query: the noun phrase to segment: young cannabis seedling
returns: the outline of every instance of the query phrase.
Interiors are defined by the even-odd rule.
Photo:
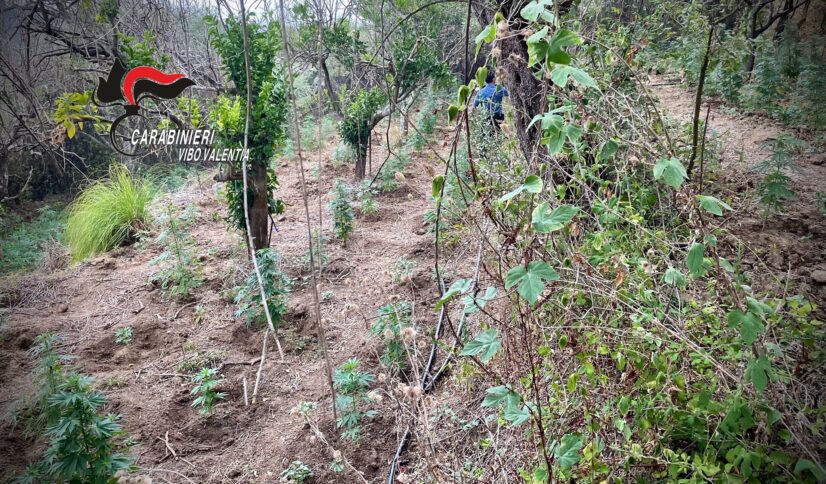
[[[312,245],[305,253],[301,260],[307,270],[313,270],[310,263],[311,259],[310,255],[312,252],[312,258],[314,262],[322,267],[328,262],[328,256],[325,247],[328,240],[317,228],[313,230]]]
[[[123,327],[115,330],[115,343],[122,345],[128,345],[132,343],[133,336],[131,327]]]
[[[401,284],[407,282],[412,275],[412,271],[415,263],[402,256],[393,265],[391,271],[392,281],[396,284]]]
[[[370,180],[366,180],[358,187],[357,198],[359,202],[359,209],[361,216],[368,217],[376,213],[378,209],[378,203],[375,199],[373,190],[370,186]]]
[[[353,230],[353,219],[354,221],[353,209],[350,201],[351,195],[350,190],[341,180],[337,180],[332,193],[331,199],[329,203],[329,208],[331,211],[334,224],[334,232],[336,237],[342,241],[342,245],[346,246],[347,239]]]
[[[190,215],[189,209],[179,220],[175,220],[177,215],[170,206],[163,222],[164,228],[155,240],[164,247],[164,251],[151,262],[162,267],[153,275],[152,281],[160,286],[162,290],[171,296],[180,300],[186,300],[190,298],[193,290],[201,285],[202,281],[201,270],[197,259],[194,255],[194,240],[184,231],[182,226]]]
[[[384,351],[380,357],[380,361],[383,366],[391,370],[401,372],[407,367],[405,344],[411,344],[415,334],[415,330],[411,321],[411,304],[405,301],[391,303],[379,308],[377,321],[371,326],[371,332],[376,336],[382,339],[384,347]]]
[[[790,179],[783,171],[796,168],[793,157],[795,153],[799,152],[805,145],[803,142],[787,134],[780,134],[776,138],[763,143],[763,148],[770,148],[773,154],[757,166],[757,170],[765,175],[757,189],[760,203],[764,208],[767,216],[774,212],[781,212],[784,208],[785,201],[794,198],[794,193],[790,187]]]
[[[287,310],[287,297],[292,280],[281,271],[281,264],[282,258],[279,252],[271,249],[260,249],[258,253],[258,263],[264,285],[264,291],[267,298],[268,307],[274,326],[278,326]],[[246,325],[250,326],[254,323],[266,323],[266,315],[262,305],[260,291],[256,274],[252,271],[247,277],[235,296],[235,302],[240,306],[235,315],[243,318]]]
[[[225,398],[226,394],[222,392],[217,392],[217,387],[223,383],[223,379],[216,378],[218,370],[214,368],[202,368],[193,378],[193,382],[196,386],[192,389],[191,394],[197,396],[191,405],[194,407],[200,407],[198,412],[202,415],[211,414],[216,403],[220,400]]]
[[[313,476],[313,472],[307,465],[300,461],[294,461],[281,473],[282,481],[299,484],[304,482],[308,479]]]
[[[378,412],[364,408],[370,403],[367,393],[368,385],[376,379],[372,374],[359,371],[360,361],[355,358],[351,358],[335,370],[333,380],[337,392],[335,403],[339,413],[336,423],[337,428],[344,428],[343,436],[355,442],[359,440],[364,424],[364,420],[373,418]]]

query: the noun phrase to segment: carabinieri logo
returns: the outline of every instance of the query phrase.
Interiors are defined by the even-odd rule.
[[[157,100],[170,100],[179,96],[186,88],[195,85],[194,81],[179,73],[168,74],[149,66],[139,66],[127,71],[120,60],[116,60],[111,69],[107,79],[99,78],[99,84],[93,97],[96,104],[100,106],[106,106],[119,105],[124,107],[124,114],[115,119],[110,128],[110,139],[115,150],[122,154],[129,156],[135,156],[142,153],[123,151],[116,138],[116,132],[119,125],[128,118],[133,117],[145,118],[141,111],[141,102],[147,98],[153,98]],[[167,118],[180,129],[180,123],[173,117]],[[133,141],[133,145],[138,144]]]

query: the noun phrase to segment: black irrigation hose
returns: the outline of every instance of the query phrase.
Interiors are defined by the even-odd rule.
[[[423,389],[423,394],[428,394],[443,375],[448,363],[454,358],[449,353],[438,371],[434,376],[430,376],[430,372],[434,363],[438,340],[440,336],[446,311],[444,304],[440,310],[440,316],[436,327],[428,361],[422,374],[420,383]],[[415,419],[414,417],[407,426],[400,440],[395,454],[390,466],[387,480],[387,484],[394,484],[399,465],[400,456],[406,449],[409,443],[411,435],[411,429],[414,423]],[[470,292],[474,291],[480,268],[481,258],[482,244],[480,244],[472,286]],[[439,280],[440,292],[443,296],[446,291],[443,278],[440,275]],[[461,335],[462,329],[466,318],[463,315],[458,330],[457,334]],[[455,341],[453,345],[454,350],[459,341]]]

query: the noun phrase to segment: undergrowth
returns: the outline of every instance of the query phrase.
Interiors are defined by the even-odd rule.
[[[149,222],[149,204],[154,197],[155,191],[150,181],[133,176],[124,165],[113,165],[108,178],[95,182],[84,190],[70,206],[65,233],[65,237],[75,261],[79,261],[97,253],[104,252],[135,239],[139,232],[145,229]]]

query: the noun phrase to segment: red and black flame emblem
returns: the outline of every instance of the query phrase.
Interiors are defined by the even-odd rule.
[[[112,124],[110,131],[110,138],[115,149],[119,152],[126,155],[132,155],[136,153],[126,153],[120,149],[115,139],[115,132],[119,124],[125,119],[131,116],[140,116],[140,104],[143,99],[150,98],[165,100],[170,100],[176,98],[187,88],[196,85],[194,81],[179,73],[165,73],[153,67],[147,66],[140,66],[127,70],[120,60],[116,60],[111,69],[107,79],[99,78],[99,83],[94,96],[95,103],[102,106],[121,105],[125,108],[125,113],[116,119]]]

